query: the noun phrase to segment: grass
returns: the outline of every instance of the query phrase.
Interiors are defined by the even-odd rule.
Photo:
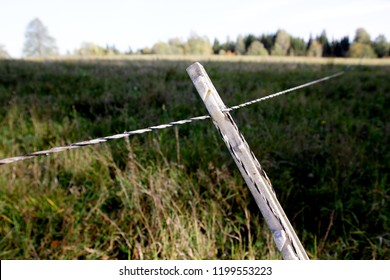
[[[281,257],[246,186],[216,130],[208,120],[99,145],[2,166],[0,178],[0,259],[277,259]],[[340,78],[231,113],[272,181],[279,199],[311,258],[318,259],[390,259],[389,194],[390,86],[388,66],[360,66]],[[0,158],[16,155],[194,116],[206,114],[206,110],[185,71],[190,60],[98,60],[32,61],[0,60]],[[334,64],[269,63],[243,61],[204,61],[205,67],[226,104],[233,105],[315,79],[338,71],[345,66]]]

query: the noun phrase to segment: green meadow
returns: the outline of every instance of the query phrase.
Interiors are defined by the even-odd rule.
[[[0,166],[0,259],[281,259],[272,237],[251,195],[220,136],[210,119],[105,143]],[[354,65],[349,72],[340,77],[232,112],[232,116],[269,177],[280,201],[311,259],[390,259],[390,177],[390,65]],[[194,60],[152,58],[145,59],[0,60],[0,159],[191,117],[208,114],[185,70]],[[274,61],[255,61],[248,58],[201,61],[226,105],[231,106],[298,85],[342,70],[348,62],[338,63],[330,60],[323,63],[288,60]]]

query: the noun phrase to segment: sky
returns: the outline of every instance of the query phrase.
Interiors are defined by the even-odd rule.
[[[24,33],[29,22],[38,17],[48,29],[50,35],[55,38],[61,54],[71,53],[80,47],[83,42],[91,42],[102,46],[113,45],[122,52],[131,49],[135,51],[144,47],[152,47],[154,43],[174,38],[185,40],[193,33],[203,36],[207,36],[212,43],[216,37],[222,43],[228,39],[236,40],[237,36],[251,34],[257,35],[273,33],[282,28],[292,35],[306,40],[312,35],[313,37],[325,30],[329,39],[339,39],[347,35],[352,41],[357,28],[362,27],[366,29],[374,40],[381,33],[390,41],[390,0],[296,0],[292,1],[282,0],[198,0],[194,1],[176,0],[147,1],[137,0],[0,0],[0,43],[12,57],[21,57],[25,38]]]

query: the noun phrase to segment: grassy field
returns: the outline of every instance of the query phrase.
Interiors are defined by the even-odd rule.
[[[280,259],[273,240],[243,180],[211,120],[199,122],[48,156],[0,166],[0,259]],[[365,66],[354,68],[342,77],[236,111],[232,115],[272,182],[279,199],[311,259],[390,259],[390,213],[389,198],[390,150],[390,66]],[[190,117],[206,114],[206,110],[185,71],[191,61],[158,59],[128,60],[73,60],[64,61],[0,61],[0,158],[12,156]],[[204,65],[225,103],[230,106],[297,85],[341,70],[344,66],[337,63],[255,62],[236,60],[228,61],[204,61]]]

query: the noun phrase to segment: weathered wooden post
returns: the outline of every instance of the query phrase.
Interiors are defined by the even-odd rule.
[[[216,127],[219,131],[233,158],[249,188],[264,218],[273,235],[277,248],[282,254],[284,259],[295,260],[307,260],[308,256],[282,208],[276,196],[271,183],[243,136],[238,129],[230,114],[224,111],[226,107],[220,97],[203,67],[200,63],[195,63],[187,68],[187,72],[196,88],[208,111]]]

